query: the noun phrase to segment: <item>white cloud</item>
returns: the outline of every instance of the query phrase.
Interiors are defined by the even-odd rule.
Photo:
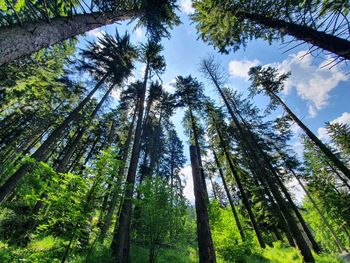
[[[350,124],[350,113],[348,112],[344,112],[342,115],[330,122],[333,123],[331,124],[335,123]]]
[[[297,138],[295,142],[292,145],[293,150],[297,155],[299,158],[303,158],[303,152],[304,148],[302,142],[301,144],[300,138]]]
[[[192,6],[192,1],[190,0],[181,0],[180,5],[181,11],[187,14],[193,14],[195,10],[194,9]]]
[[[111,93],[111,97],[112,97],[118,100],[120,99],[121,91],[119,88],[117,89],[113,89]]]
[[[297,204],[302,204],[304,197],[305,197],[305,193],[300,185],[297,180],[297,179],[293,177],[291,180],[286,183],[286,187],[292,195],[294,200]]]
[[[303,152],[304,148],[302,143],[301,140],[300,135],[303,134],[303,130],[295,123],[294,122],[291,126],[291,130],[293,134],[293,139],[292,137],[293,142],[292,147],[293,151],[297,154],[298,157],[302,159],[303,157]]]
[[[175,87],[172,85],[175,84],[176,80],[175,78],[173,79],[169,82],[164,84],[163,86],[164,90],[170,93],[174,93],[175,91]]]
[[[143,38],[145,34],[144,33],[141,27],[137,27],[134,32],[137,38]]]
[[[249,79],[248,72],[250,68],[256,66],[260,64],[260,61],[256,59],[254,60],[233,60],[229,62],[229,74],[234,77],[239,77],[244,79],[247,80]]]
[[[195,200],[193,189],[193,182],[192,173],[192,169],[190,165],[188,165],[181,169],[180,173],[183,175],[185,180],[186,184],[184,188],[184,195],[192,204],[196,201]]]
[[[145,74],[146,69],[146,65],[147,64],[143,63],[140,68],[138,72],[139,76],[143,78]]]
[[[343,114],[330,122],[332,124],[337,123],[346,124],[350,124],[350,113],[348,112],[341,113]],[[327,129],[323,127],[322,127],[318,129],[318,137],[323,140],[328,140],[330,139],[328,133],[327,134]]]
[[[293,132],[294,136],[297,136],[301,134],[302,132],[302,130],[298,124],[294,123],[291,125],[291,131]]]
[[[275,63],[271,66],[277,67],[280,71],[285,73],[291,71],[292,74],[286,83],[284,93],[287,94],[294,88],[296,88],[297,94],[304,100],[308,102],[308,110],[310,117],[315,117],[318,110],[324,108],[328,103],[330,97],[329,93],[342,81],[348,80],[349,76],[338,67],[336,65],[331,69],[324,67],[324,62],[316,66],[312,56],[305,51],[301,51],[296,54],[291,55],[280,63]]]
[[[105,35],[105,31],[100,28],[96,28],[96,29],[89,31],[86,33],[87,35],[92,36],[97,38],[101,38],[103,35],[104,33]]]
[[[308,113],[310,118],[313,118],[317,116],[317,111],[313,105],[308,105]]]

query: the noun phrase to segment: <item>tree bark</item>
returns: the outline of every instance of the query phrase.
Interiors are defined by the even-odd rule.
[[[94,94],[102,84],[108,75],[106,74],[97,84],[90,92],[84,100],[80,102],[80,103],[66,118],[48,137],[42,145],[30,156],[38,162],[43,161],[48,153],[49,153],[56,142],[57,142],[71,122],[77,121],[80,112],[89,101]],[[7,194],[15,188],[17,184],[23,177],[32,167],[32,165],[24,164],[9,178],[7,180],[0,188],[0,203],[3,201]]]
[[[59,164],[57,170],[59,172],[66,172],[67,170],[67,164],[71,158],[78,145],[79,145],[84,134],[86,129],[88,128],[88,127],[84,125],[79,128],[79,129],[78,133],[70,146],[68,150],[65,154],[62,160]],[[92,122],[101,108],[104,103],[107,99],[109,95],[112,91],[115,85],[111,85],[91,114],[89,118],[91,123]]]
[[[241,238],[244,243],[245,240],[245,234],[242,226],[239,219],[238,214],[235,207],[233,200],[226,182],[219,160],[216,153],[214,149],[212,149],[212,150],[217,168],[219,171],[220,176],[226,193],[235,219],[236,224],[240,234]]]
[[[132,134],[136,117],[136,106],[134,112],[133,116],[132,121],[129,128],[127,138],[124,145],[123,149],[122,164],[118,172],[118,181],[123,179],[124,178],[126,163],[129,155],[129,151],[131,144]],[[114,191],[110,202],[103,226],[102,225],[100,235],[99,239],[102,243],[110,226],[113,215],[114,212],[117,204],[119,191],[118,193],[115,189]],[[119,218],[117,216],[115,230],[117,230],[118,222]],[[116,232],[114,232],[113,237],[113,238],[117,238]]]
[[[320,216],[322,221],[326,226],[331,233],[334,239],[336,244],[338,247],[340,252],[345,251],[347,251],[339,239],[333,228],[328,222],[328,221],[325,217],[322,212],[319,208],[315,201],[312,197],[308,190],[306,189],[304,185],[299,178],[291,168],[290,170],[291,172],[296,179],[310,201],[315,208],[317,212]]]
[[[9,26],[0,28],[0,66],[7,64],[15,60],[38,51],[42,49],[69,38],[82,34],[86,32],[105,25],[135,17],[135,12],[130,11],[117,13],[112,12],[96,13],[74,15],[73,17],[58,17],[54,18],[48,23],[47,21],[29,22],[22,25]]]
[[[120,216],[120,221],[118,225],[118,229],[115,236],[112,241],[111,247],[112,251],[112,256],[115,258],[116,262],[123,263],[129,262],[130,258],[130,242],[127,241],[130,237],[130,229],[132,209],[132,201],[134,190],[135,184],[135,180],[139,158],[141,145],[142,130],[144,107],[145,98],[147,86],[148,77],[149,73],[149,64],[147,64],[146,67],[143,84],[143,89],[140,95],[140,98],[138,104],[138,114],[136,128],[130,163],[125,185],[125,192],[122,206]]]
[[[258,240],[260,247],[265,248],[266,246],[259,228],[254,215],[252,211],[250,203],[245,191],[243,185],[239,176],[234,166],[230,156],[224,144],[222,136],[218,128],[216,128],[219,135],[221,147],[222,147],[231,171],[234,177],[238,187],[241,194],[243,203],[247,211]]]
[[[275,181],[270,176],[268,172],[265,177],[259,179],[266,182],[269,188],[284,216],[288,226],[288,228],[291,232],[296,243],[306,263],[307,262],[314,263],[315,260],[305,240],[301,234],[296,222],[288,207],[286,202],[283,198],[277,186]],[[246,135],[243,130],[240,124],[227,100],[226,96],[224,95],[219,86],[217,86],[220,91],[220,93],[223,97],[226,105],[238,129],[241,134],[243,141],[250,150],[250,152],[255,160],[261,163],[262,167],[264,167],[274,174],[275,174],[275,171],[267,158],[266,159],[265,153],[260,147],[251,131],[248,129]],[[235,104],[233,103],[236,111],[238,111]],[[258,150],[259,156],[257,154],[254,149]],[[243,118],[240,116],[243,122],[245,123]]]
[[[202,178],[203,188],[205,192],[207,203],[209,203],[209,200],[207,188],[205,179],[205,175],[201,156],[201,152],[199,142],[199,137],[197,131],[197,127],[195,124],[192,108],[188,99],[187,97],[187,102],[189,110],[190,116],[191,126],[193,134],[195,144],[197,152],[197,155],[200,167],[201,174]]]
[[[339,160],[325,144],[323,144],[321,140],[319,140],[317,136],[306,126],[304,124],[289,108],[282,100],[281,98],[274,93],[273,92],[269,92],[274,99],[276,99],[287,113],[297,124],[306,134],[320,149],[334,164],[349,180],[350,178],[350,171],[343,162]],[[350,46],[349,48],[349,53],[350,51]]]
[[[297,206],[296,206],[289,193],[287,189],[281,180],[276,173],[276,180],[279,186],[282,190],[296,216],[302,226],[302,227],[306,234],[312,245],[313,250],[318,254],[321,252],[321,248],[320,247],[314,238],[312,233],[306,223],[303,217],[299,211]]]
[[[350,59],[350,41],[324,32],[318,31],[307,26],[300,25],[282,20],[267,17],[262,15],[245,12],[238,12],[238,16],[241,16],[251,21],[282,32],[301,40],[337,55],[342,58],[348,60]]]
[[[198,154],[197,156],[198,151],[194,145],[190,145],[190,157],[191,161],[192,171],[194,190],[195,199],[197,224],[197,238],[199,250],[199,263],[216,263],[216,257],[209,224],[209,218],[208,214],[206,197],[203,186],[201,172],[201,168],[199,163]]]

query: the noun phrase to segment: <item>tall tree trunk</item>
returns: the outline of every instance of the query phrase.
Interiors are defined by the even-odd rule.
[[[82,34],[86,32],[105,25],[135,17],[135,12],[130,11],[128,12],[121,12],[117,13],[113,12],[83,14],[78,14],[71,17],[57,17],[52,19],[49,24],[47,21],[28,22],[22,25],[9,26],[0,28],[0,66],[4,65],[24,56],[29,55],[42,49],[69,38]]]
[[[211,184],[214,197],[214,200],[215,198],[218,202],[219,201],[218,198],[215,187],[212,177],[210,175],[208,176]]]
[[[104,141],[102,145],[102,149],[106,149],[111,146],[115,139],[115,135],[116,123],[115,119],[113,117],[111,124],[108,135],[108,138]]]
[[[337,176],[344,184],[345,186],[349,188],[350,191],[350,186],[348,180],[345,178],[343,178],[343,174],[342,176],[339,171],[334,167],[334,164],[330,163],[330,161],[326,159],[325,160],[325,161],[329,167]]]
[[[311,263],[315,262],[314,258],[311,251],[301,233],[293,216],[290,212],[289,208],[287,204],[283,198],[274,180],[268,174],[264,178],[260,178],[261,181],[265,181],[269,187],[278,205],[281,210],[288,225],[288,229],[290,230],[297,245],[302,254],[305,261]],[[232,118],[234,122],[237,126],[241,135],[243,143],[245,144],[250,151],[253,159],[261,163],[262,167],[264,167],[274,174],[275,171],[269,161],[266,157],[264,152],[260,147],[251,131],[249,130],[246,124],[245,125],[248,130],[246,135],[234,113],[232,108],[228,102],[227,98],[223,93],[219,86],[217,85],[221,95],[222,96]],[[238,110],[233,100],[232,103],[238,113]],[[257,149],[259,156],[257,154],[253,149]],[[240,116],[243,122],[245,123],[244,119]]]
[[[239,10],[238,15],[251,21],[265,26],[271,28],[278,30],[305,42],[330,52],[342,58],[349,60],[350,58],[350,41],[333,35],[328,34],[324,32],[318,31],[307,26],[300,25],[282,20],[272,18],[268,17],[258,14],[254,14],[246,12],[240,12]]]
[[[235,207],[232,197],[226,182],[218,157],[214,149],[212,147],[212,150],[217,168],[219,171],[220,176],[228,199],[233,213],[236,224],[240,234],[241,238],[244,243],[245,240],[245,234],[242,226],[239,219],[238,214]]]
[[[321,218],[322,221],[326,226],[331,233],[334,239],[336,244],[338,247],[340,252],[345,251],[347,250],[345,248],[339,239],[333,228],[328,222],[328,221],[325,217],[322,212],[319,208],[315,201],[312,197],[308,190],[306,189],[304,185],[299,178],[292,169],[289,169],[300,185],[308,198],[312,204],[315,208],[317,212]]]
[[[220,131],[218,127],[216,127],[216,129],[218,133],[220,141],[220,144],[223,149],[226,159],[229,165],[229,167],[234,177],[238,187],[241,194],[243,203],[248,213],[251,222],[259,242],[260,247],[265,248],[266,246],[259,228],[254,215],[251,208],[250,202],[247,196],[240,178],[235,168],[230,155],[225,145]]]
[[[136,120],[136,113],[137,109],[135,106],[135,108],[131,124],[128,131],[127,138],[123,147],[122,165],[119,169],[117,177],[118,181],[123,179],[124,177],[125,172],[126,164],[129,154],[129,150],[131,145],[131,141],[134,128],[135,118]],[[101,228],[100,236],[99,238],[100,242],[104,242],[103,241],[109,228],[111,224],[112,218],[117,204],[119,192],[115,189],[112,195],[112,198],[110,202],[106,216],[104,220],[104,224]],[[117,238],[116,230],[119,228],[115,227],[115,230],[113,234],[113,237]],[[119,219],[117,216],[116,222],[116,226],[118,225],[118,221]]]
[[[41,145],[30,157],[34,159],[38,162],[44,160],[47,155],[51,150],[54,145],[59,139],[62,135],[71,122],[76,121],[79,117],[79,113],[90,100],[94,94],[103,83],[107,76],[107,73],[96,85],[85,98],[66,118],[48,137]],[[23,177],[32,167],[32,165],[24,164],[9,178],[7,180],[0,188],[0,203],[3,201],[7,194],[15,188],[17,184]]]
[[[88,161],[89,162],[93,155],[96,149],[96,146],[100,138],[98,137],[96,137],[91,147],[89,152],[84,161],[84,166],[87,165]]]
[[[132,201],[135,185],[135,180],[139,158],[141,145],[142,126],[143,122],[144,105],[148,79],[149,75],[149,64],[147,64],[146,67],[143,84],[143,90],[141,91],[140,98],[138,102],[138,114],[136,128],[130,163],[125,185],[125,191],[120,216],[120,221],[118,225],[118,229],[115,236],[112,241],[111,247],[113,256],[117,262],[124,263],[129,262],[130,258],[130,242],[127,241],[130,237],[130,229],[132,209]]]
[[[199,263],[216,263],[216,257],[209,224],[209,218],[208,214],[206,197],[203,186],[201,172],[201,168],[199,163],[198,154],[197,156],[198,151],[194,145],[190,145],[190,157],[191,161],[192,171],[194,190],[195,199],[197,224],[197,238],[199,250]]]
[[[266,181],[279,207],[284,215],[286,221],[296,243],[303,256],[305,262],[309,262],[311,263],[315,262],[314,258],[308,245],[301,233],[298,227],[297,223],[288,206],[285,200],[282,196],[275,181],[267,172],[267,176],[260,179]],[[255,147],[259,152],[260,158],[256,155],[254,151],[251,152],[256,160],[260,161],[261,165],[267,169],[276,176],[275,171],[269,161],[266,157],[264,152],[259,146],[252,134],[249,131],[249,140],[251,140],[251,144],[257,146]]]
[[[291,247],[296,247],[295,240],[294,242],[293,236],[290,230],[290,228],[285,218],[285,216],[279,208],[279,207],[271,193],[269,189],[270,189],[266,181],[261,179],[265,176],[269,176],[260,167],[254,160],[251,160],[251,161],[253,177],[252,177],[257,187],[259,187],[259,192],[261,196],[262,200],[263,200],[267,203],[270,203],[272,207],[273,211],[276,211],[278,215],[280,229],[283,230],[287,238],[288,242]],[[262,187],[261,189],[260,187],[260,183]],[[248,152],[248,156],[250,155]]]
[[[319,254],[321,252],[321,248],[320,247],[314,238],[312,233],[306,223],[298,208],[295,204],[290,195],[287,189],[281,180],[278,176],[276,176],[276,180],[279,186],[282,190],[296,216],[300,223],[303,229],[312,245],[313,250],[317,253]]]
[[[192,109],[191,105],[188,98],[187,97],[187,102],[189,110],[190,115],[191,127],[193,134],[195,144],[197,152],[198,161],[199,161],[200,168],[202,179],[203,187],[206,197],[207,203],[209,203],[209,200],[207,188],[205,179],[205,175],[201,156],[201,152],[199,142],[199,138],[197,130],[197,126],[196,126]]]
[[[217,80],[213,74],[212,73],[212,72],[206,64],[204,64],[207,71],[214,84],[218,91],[221,97],[222,98],[227,109],[237,127],[238,128],[242,138],[242,143],[243,141],[244,145],[248,146],[248,143],[244,137],[244,133],[242,128],[233,110],[221,88]],[[264,242],[261,237],[261,242],[259,238],[259,241],[260,245],[263,244],[265,246]],[[262,179],[261,177],[261,181],[265,181]],[[257,228],[257,230],[259,234],[259,230]],[[231,161],[229,158],[227,159]],[[290,229],[291,230],[289,226],[288,229]]]
[[[279,96],[272,92],[270,92],[271,96],[279,102],[282,107],[287,113],[297,124],[306,134],[320,149],[325,155],[330,160],[331,160],[338,169],[349,179],[350,179],[350,171],[343,162],[339,160],[331,150],[324,144],[318,138],[309,128],[305,126],[303,122],[296,116],[282,100]],[[350,46],[349,48],[349,53],[350,51]]]
[[[77,147],[80,143],[83,136],[85,132],[88,127],[84,125],[80,127],[77,135],[65,154],[62,160],[59,164],[57,170],[59,172],[66,172],[67,170],[67,165]],[[110,87],[101,99],[97,106],[96,106],[94,110],[89,117],[89,121],[92,122],[95,118],[98,112],[107,99],[109,95],[112,91],[115,85],[111,85]]]

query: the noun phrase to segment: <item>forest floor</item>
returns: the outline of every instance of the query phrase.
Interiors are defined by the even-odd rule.
[[[64,244],[52,237],[48,237],[34,242],[31,242],[24,248],[13,246],[8,246],[7,244],[0,242],[0,263],[17,263],[21,262],[40,263],[50,263],[61,262],[61,255],[65,248]],[[273,247],[268,246],[265,250],[260,249],[254,250],[249,256],[242,253],[235,255],[230,255],[231,260],[225,260],[223,255],[220,255],[220,251],[217,252],[217,263],[276,263],[302,263],[300,254],[295,248],[287,247],[282,247],[278,244]],[[196,249],[191,246],[182,246],[184,247],[160,249],[159,251],[157,263],[197,263],[198,259]],[[111,257],[109,251],[109,246],[97,245],[88,251],[74,251],[69,257],[67,263],[112,263]],[[347,263],[349,259],[343,260],[337,258],[345,258],[350,256],[344,254],[340,256],[332,254],[324,253],[320,255],[315,255],[316,263]],[[131,254],[133,263],[144,263],[148,262],[148,249],[137,246],[132,246]]]

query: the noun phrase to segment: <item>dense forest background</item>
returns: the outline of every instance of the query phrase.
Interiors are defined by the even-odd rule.
[[[350,124],[327,122],[323,131],[329,135],[329,141],[316,135],[282,96],[294,72],[284,72],[273,65],[251,65],[247,77],[250,86],[242,92],[233,87],[227,71],[220,60],[220,54],[230,54],[246,48],[250,42],[259,40],[265,45],[282,42],[288,50],[304,45],[308,48],[308,55],[324,60],[323,67],[330,71],[347,64],[350,57],[349,2],[340,0],[273,1],[199,0],[192,1],[190,20],[197,30],[198,42],[215,47],[215,52],[197,60],[195,70],[182,75],[170,71],[165,56],[164,40],[171,41],[172,30],[181,23],[179,5],[176,0],[70,0],[0,0],[0,262],[209,262],[348,262],[350,246]],[[186,182],[183,171],[190,164],[194,198],[191,202],[184,192]],[[297,126],[304,149],[301,156],[296,154],[290,144]],[[133,41],[132,35],[138,30],[144,33],[143,42]],[[105,25],[114,25],[113,32],[94,31]],[[172,75],[173,81],[169,84],[163,83],[164,75]],[[302,194],[290,187],[290,181],[297,183]],[[264,98],[264,106],[257,106],[257,98]],[[91,39],[91,31],[97,36]]]

